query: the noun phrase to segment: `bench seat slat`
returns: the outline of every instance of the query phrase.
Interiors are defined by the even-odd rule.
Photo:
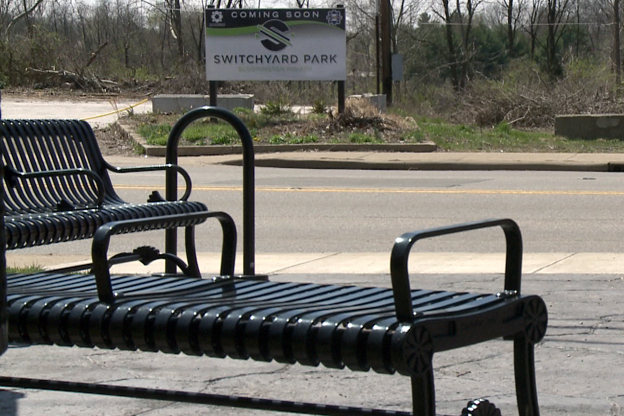
[[[158,216],[206,211],[206,205],[200,202],[192,201],[185,202],[159,202],[140,204],[122,204],[101,209],[80,210],[68,212],[54,212],[39,214],[21,214],[4,218],[7,232],[7,249],[15,249],[82,239],[92,237],[99,226],[114,221]],[[188,225],[197,225],[198,221],[188,222]],[[158,229],[151,226],[145,230]],[[139,227],[136,231],[143,231]]]
[[[8,278],[10,321],[10,340],[18,343],[92,346],[154,352],[178,353],[293,363],[314,366],[321,364],[335,368],[347,367],[355,371],[394,372],[391,349],[393,334],[404,325],[421,325],[444,336],[461,336],[456,320],[463,315],[484,314],[490,319],[506,319],[519,313],[519,305],[532,297],[520,296],[512,299],[491,295],[424,290],[412,290],[413,306],[417,313],[412,322],[398,322],[391,289],[363,287],[239,280],[205,280],[193,278],[113,275],[114,287],[123,287],[124,295],[111,304],[99,302],[92,275],[73,275],[75,285],[68,280],[60,287],[47,288],[41,282],[25,280],[23,275]],[[458,335],[449,331],[454,325]],[[29,286],[36,294],[28,295]]]

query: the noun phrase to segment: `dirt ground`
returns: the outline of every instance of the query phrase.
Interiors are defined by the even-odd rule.
[[[115,133],[111,127],[107,127],[94,130],[94,132],[102,153],[104,157],[113,155],[124,156],[129,156],[140,157],[140,155],[134,151],[134,145],[119,135]]]

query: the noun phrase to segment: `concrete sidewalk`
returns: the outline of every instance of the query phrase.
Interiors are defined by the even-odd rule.
[[[262,167],[312,169],[394,170],[460,170],[464,171],[471,170],[558,171],[617,172],[624,172],[624,154],[610,153],[476,153],[454,152],[394,152],[372,151],[289,151],[271,152],[264,149],[254,155],[255,167]],[[209,164],[242,165],[242,156],[238,154],[218,155],[180,156],[179,163],[184,166],[193,165],[199,166]],[[108,162],[117,166],[135,165],[139,156],[125,156],[111,155],[105,157]],[[146,156],[142,159],[162,162],[166,159],[162,156]]]
[[[574,171],[619,172],[624,171],[624,154],[579,153],[473,153],[435,152],[365,152],[361,151],[341,152],[301,152],[265,153],[255,154],[256,167],[300,168],[309,169],[360,169],[383,170],[499,170]],[[202,160],[214,163],[240,165],[242,158],[236,155],[226,156],[202,156]]]
[[[350,274],[359,275],[386,275],[390,273],[390,254],[378,252],[359,253],[341,252],[328,252],[324,253],[255,253],[256,273],[273,276]],[[523,253],[523,272],[528,275],[577,274],[603,274],[624,275],[624,253]],[[455,274],[502,273],[504,269],[505,253],[418,252],[415,250],[410,257],[410,266],[414,273],[433,274]],[[8,267],[21,267],[35,265],[49,269],[85,264],[90,261],[88,255],[57,255],[45,256],[22,253],[27,250],[14,250],[7,252]],[[163,273],[163,263],[158,261],[146,266],[138,262],[113,266],[111,270],[115,273],[142,274]],[[198,261],[202,274],[206,277],[218,274],[220,253],[198,253]],[[242,274],[242,253],[238,253],[236,273]]]

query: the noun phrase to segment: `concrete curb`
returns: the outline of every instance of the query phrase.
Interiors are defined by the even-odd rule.
[[[475,162],[407,162],[339,160],[307,159],[300,159],[260,158],[255,160],[255,167],[295,168],[306,169],[330,169],[405,170],[442,171],[463,170],[467,171],[474,170],[496,170],[519,171],[576,171],[599,172],[612,172],[611,163],[584,164],[578,163],[574,164],[550,162],[516,162],[512,163],[498,162],[491,163]],[[238,166],[242,165],[242,160],[227,160],[219,164]]]

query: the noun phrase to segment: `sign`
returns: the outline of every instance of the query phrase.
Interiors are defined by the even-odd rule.
[[[401,54],[392,54],[392,60],[391,64],[392,74],[392,81],[403,81],[404,56]]]
[[[345,9],[211,9],[206,10],[206,72],[208,81],[293,80],[346,80],[346,48]]]

